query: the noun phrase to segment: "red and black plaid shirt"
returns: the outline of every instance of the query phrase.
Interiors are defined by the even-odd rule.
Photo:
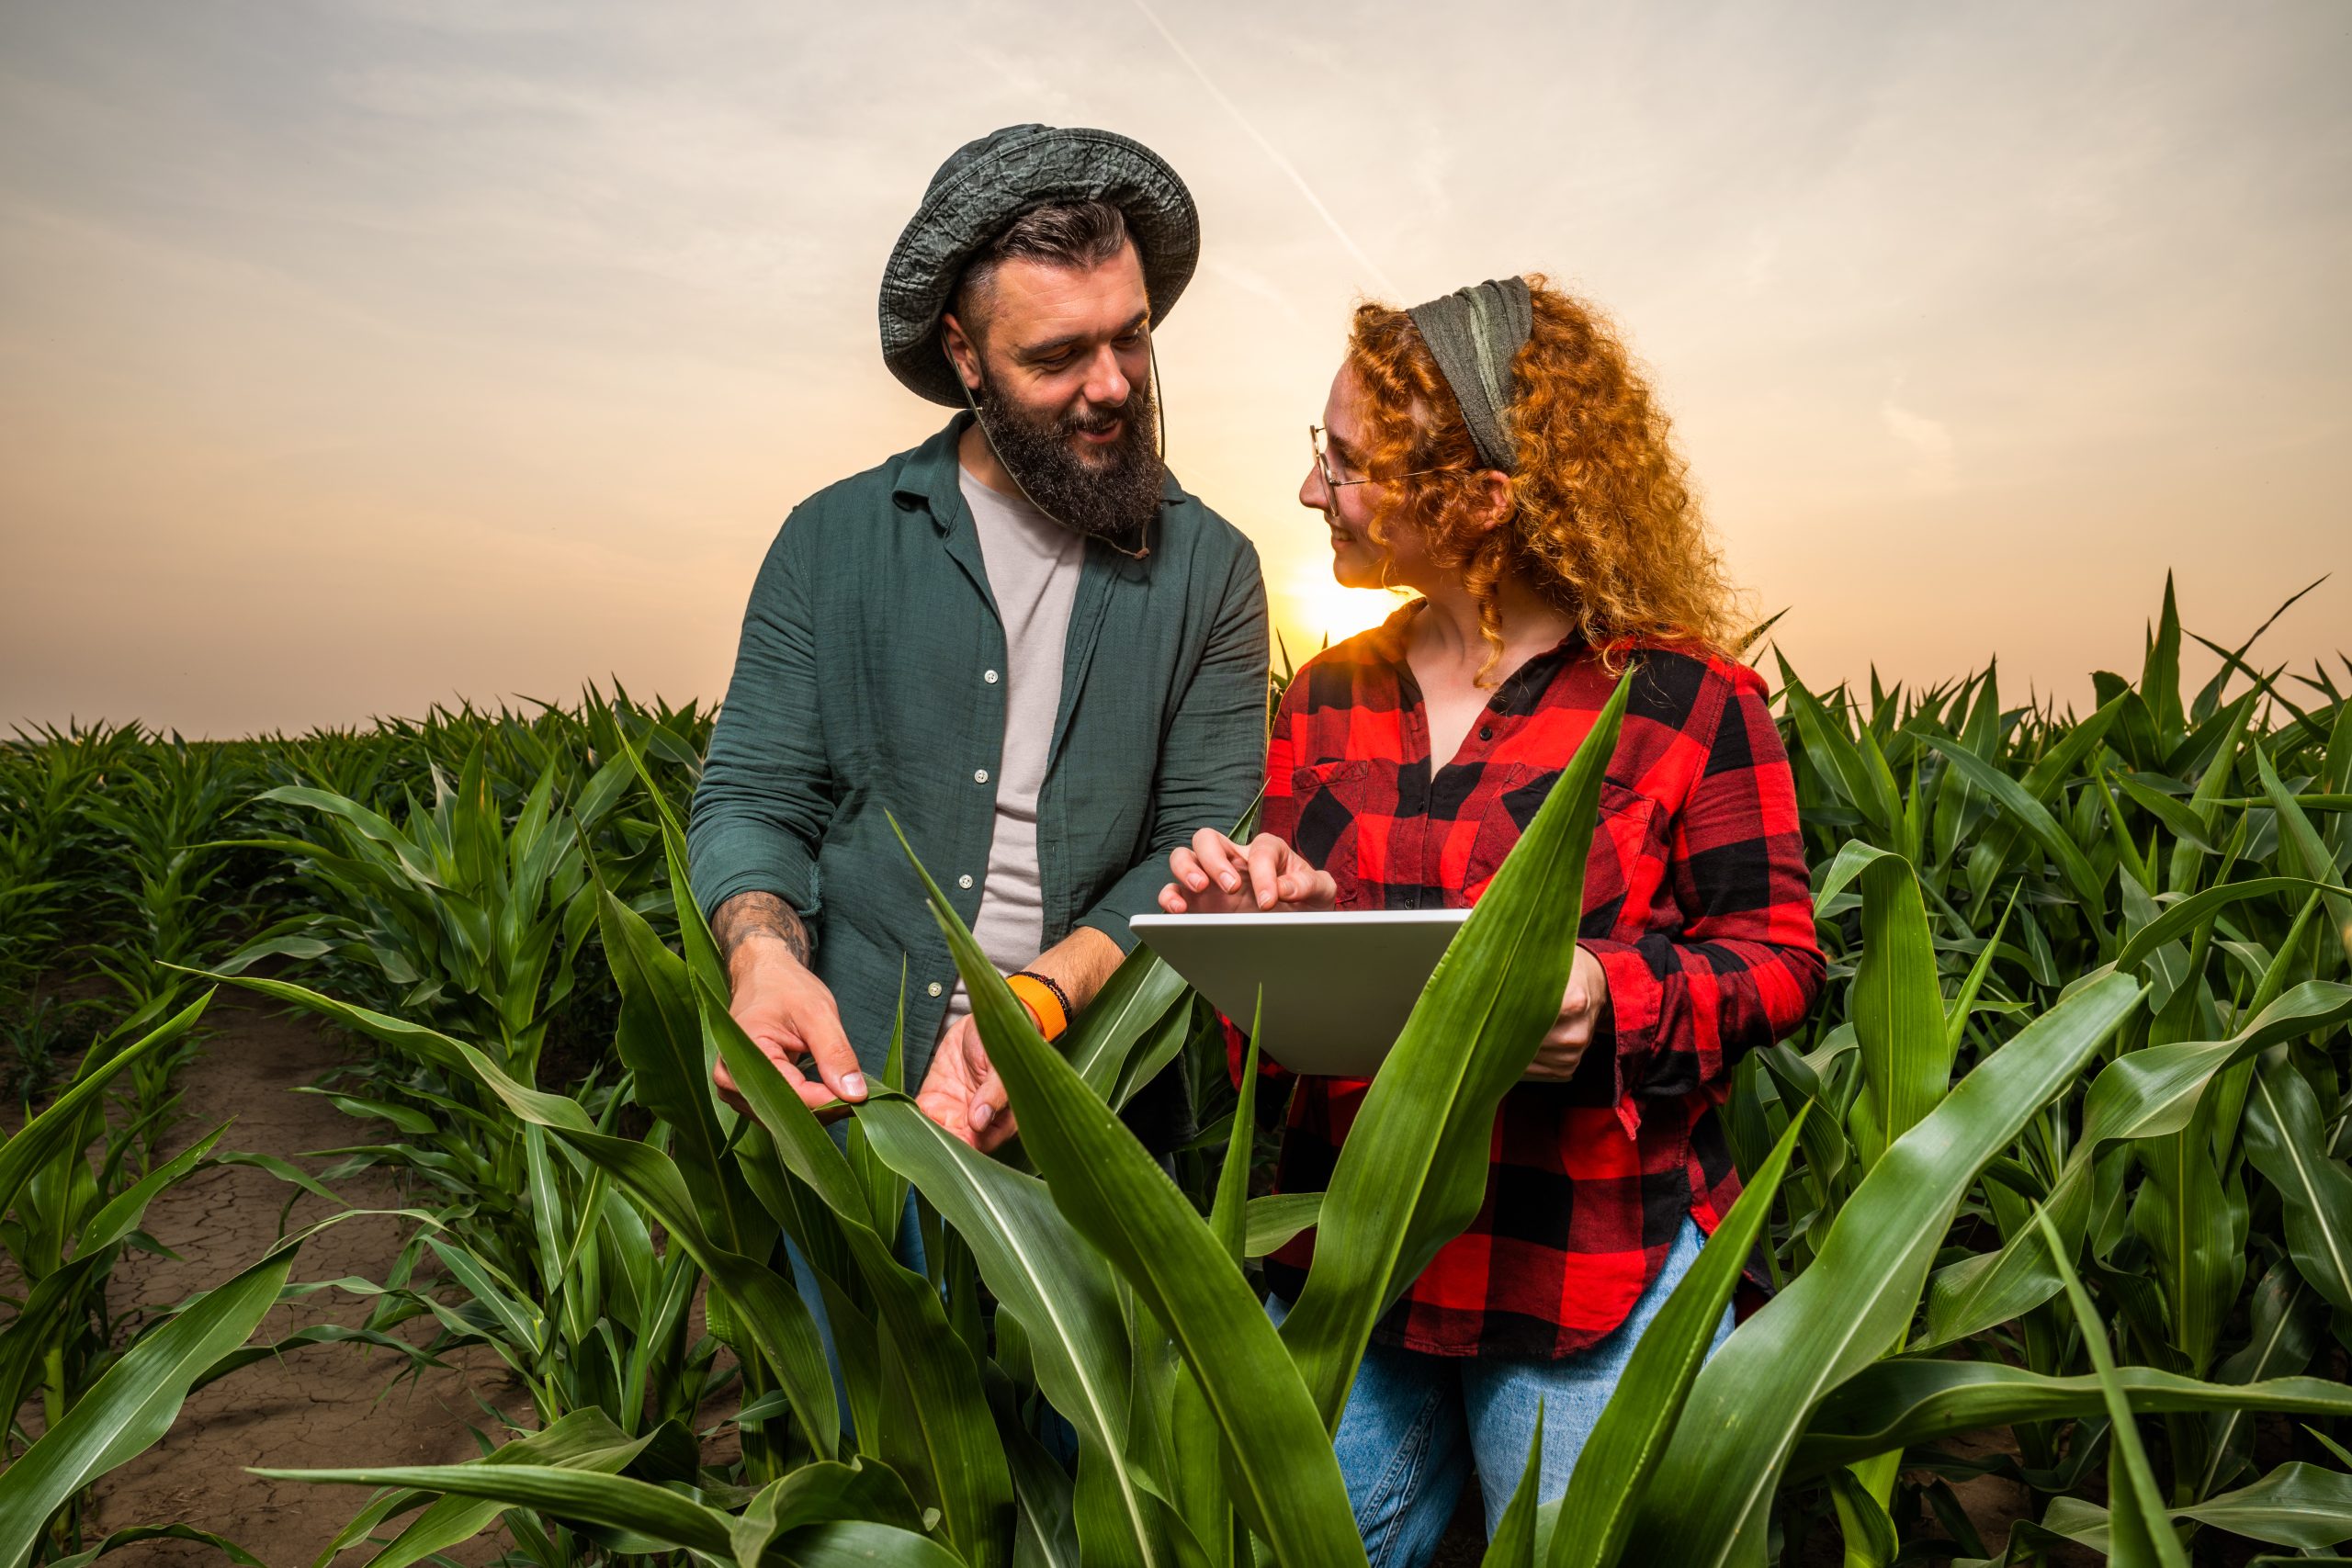
[[[1794,1031],[1823,984],[1792,780],[1759,676],[1731,660],[1653,646],[1635,653],[1625,677],[1635,682],[1605,783],[1586,884],[1580,941],[1605,968],[1612,1021],[1567,1082],[1519,1084],[1500,1103],[1485,1203],[1467,1230],[1445,1247],[1375,1330],[1379,1341],[1434,1354],[1560,1357],[1586,1348],[1619,1325],[1658,1270],[1686,1213],[1711,1234],[1740,1188],[1716,1114],[1737,1057]],[[1411,605],[1377,628],[1326,651],[1303,667],[1280,706],[1271,739],[1261,829],[1280,835],[1335,878],[1340,908],[1458,908],[1474,904],[1584,738],[1618,680],[1577,639],[1531,660],[1501,683],[1451,763],[1433,769],[1426,713],[1404,651]],[[1283,1190],[1325,1190],[1366,1086],[1360,1081],[1308,1077],[1297,1082],[1283,1142],[1278,1183]],[[1311,1254],[1311,1231],[1267,1260],[1269,1284],[1295,1300]]]

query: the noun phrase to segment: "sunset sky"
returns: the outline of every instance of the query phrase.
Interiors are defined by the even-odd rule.
[[[213,737],[418,713],[434,701],[566,696],[606,677],[674,700],[722,694],[751,576],[781,519],[808,492],[922,439],[942,419],[882,369],[874,317],[879,266],[938,162],[963,141],[1013,121],[1107,126],[1153,145],[1191,184],[1204,216],[1204,265],[1159,335],[1171,465],[1260,545],[1279,624],[1297,651],[1377,619],[1389,603],[1329,587],[1324,529],[1293,498],[1354,299],[1409,303],[1493,275],[1540,270],[1605,305],[1652,372],[1737,573],[1809,679],[1951,677],[2000,655],[2004,694],[2086,698],[2094,667],[2133,670],[2169,566],[2191,628],[2235,641],[2296,589],[2332,572],[2263,642],[2273,663],[2352,650],[2352,4],[626,4],[612,0],[0,0],[0,723],[129,718]]]

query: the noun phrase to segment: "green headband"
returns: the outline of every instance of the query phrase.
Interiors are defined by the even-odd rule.
[[[1524,279],[1515,276],[1464,288],[1411,309],[1407,312],[1423,338],[1459,405],[1481,460],[1490,468],[1511,473],[1515,466],[1515,444],[1509,411],[1516,390],[1510,367],[1517,351],[1530,339],[1532,323],[1532,299]]]

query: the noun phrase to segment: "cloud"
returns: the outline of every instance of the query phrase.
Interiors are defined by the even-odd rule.
[[[1890,397],[1881,407],[1881,418],[1886,431],[1909,456],[1905,479],[1914,493],[1925,496],[1948,496],[1959,488],[1954,440],[1948,426],[1902,406]]]
[[[1202,284],[1162,344],[1184,479],[1259,542],[1280,626],[1328,625],[1319,527],[1296,506],[1299,425],[1322,401],[1357,288],[1408,299],[1535,266],[1598,301],[1651,370],[1731,555],[1816,680],[1866,670],[1940,674],[1992,650],[2046,690],[2129,656],[2167,563],[2213,630],[2250,625],[2311,575],[2338,576],[2273,637],[2280,659],[2329,653],[2352,604],[2340,502],[2352,479],[2352,31],[2327,0],[2238,12],[2149,0],[2120,28],[2110,9],[2001,0],[1937,10],[1837,0],[1643,7],[1470,0],[1460,28],[1430,30],[1411,0],[1368,0],[1330,24],[1229,0],[1073,9],[1043,0],[651,6],[614,0],[116,0],[0,8],[0,560],[60,586],[45,621],[0,616],[0,721],[83,711],[200,728],[336,716],[340,692],[409,709],[450,687],[613,669],[679,695],[718,691],[750,573],[791,502],[930,434],[944,412],[904,395],[876,357],[873,294],[884,257],[943,156],[990,128],[1034,118],[1123,130],[1169,155],[1203,203]],[[391,539],[462,590],[433,630],[407,625],[378,558]],[[242,585],[215,615],[247,641],[192,637],[170,593],[202,571]],[[323,584],[345,584],[366,637],[334,637]],[[486,604],[512,617],[527,667],[469,618]],[[299,709],[269,694],[272,666],[315,677]],[[1932,592],[1871,593],[1933,570]],[[656,577],[626,562],[691,560]]]
[[[1289,321],[1296,323],[1306,319],[1292,299],[1276,283],[1261,272],[1230,260],[1216,251],[1204,251],[1201,264],[1202,270],[1219,281],[1272,305]]]

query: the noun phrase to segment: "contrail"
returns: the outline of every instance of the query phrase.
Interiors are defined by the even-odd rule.
[[[1145,0],[1133,0],[1136,6],[1208,92],[1293,184],[1353,259],[1389,299],[1400,298],[1402,293],[1357,243],[1318,197],[1302,174],[1216,84]]]

